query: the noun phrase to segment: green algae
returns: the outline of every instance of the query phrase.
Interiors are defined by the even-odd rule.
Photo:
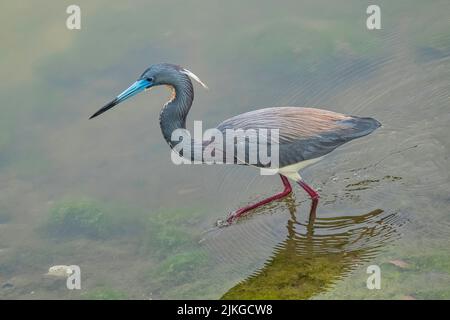
[[[50,235],[55,235],[65,237],[76,237],[85,236],[95,238],[102,238],[129,235],[137,235],[141,233],[145,230],[142,222],[143,219],[139,212],[131,208],[123,206],[119,204],[105,204],[100,201],[84,197],[79,198],[63,199],[53,204],[49,212],[48,218],[43,228],[48,231]]]

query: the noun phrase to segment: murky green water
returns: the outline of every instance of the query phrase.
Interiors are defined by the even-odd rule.
[[[65,28],[67,2],[12,2],[2,5],[0,113],[0,298],[166,299],[175,298],[409,299],[450,298],[449,212],[450,200],[450,128],[450,26],[448,1],[379,1],[383,29],[369,32],[365,26],[367,4],[363,1],[314,1],[227,1],[161,1],[115,4],[105,1],[78,1],[82,14],[82,29],[74,32]],[[384,124],[376,133],[341,147],[302,173],[306,180],[319,189],[322,196],[315,221],[308,221],[309,205],[306,194],[298,187],[291,197],[261,209],[234,226],[216,229],[213,224],[236,208],[281,189],[278,177],[262,177],[254,169],[237,166],[174,166],[170,160],[170,152],[161,135],[158,121],[159,111],[169,94],[160,87],[93,121],[87,117],[130,84],[150,63],[173,62],[190,68],[210,86],[209,92],[196,86],[196,98],[188,120],[204,120],[204,126],[214,126],[226,118],[259,107],[289,105],[318,107],[345,113],[374,117]],[[52,265],[80,265],[83,289],[69,291],[63,281],[44,275]],[[378,265],[381,270],[381,290],[369,290],[366,286],[368,265]]]

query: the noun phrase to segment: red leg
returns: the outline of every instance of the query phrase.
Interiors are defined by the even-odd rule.
[[[301,187],[308,193],[312,200],[318,200],[319,198],[319,194],[312,188],[302,180],[301,180],[298,182]]]
[[[227,222],[230,223],[234,221],[236,219],[240,217],[245,213],[256,208],[267,204],[273,201],[278,200],[285,197],[291,193],[292,192],[292,188],[287,178],[284,176],[280,174],[280,176],[284,186],[284,190],[280,193],[256,203],[239,209],[233,213],[227,218]]]
[[[319,194],[311,187],[302,180],[301,180],[298,182],[301,187],[308,193],[311,198],[312,202],[311,201],[310,217],[310,221],[312,221],[315,219],[316,215],[316,211],[318,203],[319,198]]]

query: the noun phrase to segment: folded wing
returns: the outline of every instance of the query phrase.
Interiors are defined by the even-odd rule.
[[[217,128],[224,133],[229,129],[237,130],[238,129],[247,130],[251,129],[258,132],[262,129],[272,130],[278,128],[279,136],[279,166],[281,167],[303,161],[320,157],[330,152],[341,145],[349,141],[366,135],[370,133],[380,126],[380,123],[374,119],[351,116],[320,109],[295,107],[276,107],[261,109],[241,114],[223,121]],[[277,143],[272,140],[268,143]]]

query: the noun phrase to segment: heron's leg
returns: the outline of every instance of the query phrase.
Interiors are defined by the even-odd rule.
[[[284,190],[280,193],[274,195],[261,201],[256,203],[239,209],[233,213],[227,218],[227,222],[230,223],[232,222],[243,215],[249,211],[261,206],[265,205],[273,201],[278,200],[287,196],[292,192],[292,188],[287,178],[284,176],[280,174],[280,176],[284,186]]]
[[[318,193],[311,187],[305,182],[302,179],[298,181],[299,185],[308,193],[311,198],[312,202],[311,201],[310,218],[309,216],[310,221],[314,220],[316,216],[316,211],[318,203],[319,197],[320,197]]]
[[[299,180],[298,182],[301,187],[308,193],[312,200],[318,200],[319,198],[319,194],[311,187],[302,180]]]

